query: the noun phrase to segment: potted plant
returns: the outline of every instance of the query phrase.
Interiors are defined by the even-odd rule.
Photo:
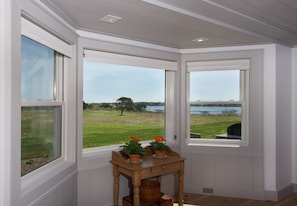
[[[164,158],[166,153],[166,152],[170,152],[171,150],[171,148],[163,142],[167,141],[161,136],[156,136],[155,139],[156,140],[150,143],[150,144],[154,153],[157,158]]]
[[[122,148],[122,152],[129,157],[131,163],[139,163],[141,155],[142,155],[146,154],[146,150],[142,147],[140,143],[139,144],[140,139],[134,136],[131,136],[130,139],[130,141],[126,143],[125,144],[120,146]]]

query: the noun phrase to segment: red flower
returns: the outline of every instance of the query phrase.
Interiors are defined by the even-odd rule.
[[[164,141],[167,141],[161,136],[156,136],[155,139],[155,141],[160,143]]]
[[[131,136],[130,138],[135,141],[138,142],[140,141],[140,139],[134,136]]]

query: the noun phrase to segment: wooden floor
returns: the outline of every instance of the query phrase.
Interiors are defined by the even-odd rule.
[[[185,194],[185,197],[184,206],[297,206],[297,193],[291,195],[285,199],[282,200],[277,202],[261,201],[257,200],[253,200],[237,198],[220,197],[216,196],[211,196],[196,194]],[[176,204],[175,202],[174,206],[178,206],[177,202]]]

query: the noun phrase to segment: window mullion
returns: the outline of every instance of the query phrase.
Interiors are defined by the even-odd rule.
[[[41,107],[56,106],[63,106],[64,104],[63,102],[59,101],[22,101],[22,107]]]
[[[55,66],[56,64],[55,74],[55,78],[54,95],[54,100],[58,101],[62,101],[63,99],[63,79],[64,73],[63,69],[64,65],[64,59],[62,55],[58,53],[56,53],[56,59]]]

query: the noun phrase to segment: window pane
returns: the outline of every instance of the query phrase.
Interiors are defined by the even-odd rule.
[[[222,139],[220,138],[235,139],[241,139],[241,125],[236,128],[234,126],[227,131],[230,126],[236,124],[241,124],[241,104],[235,104],[233,105],[191,105],[190,110],[190,132],[191,138]]]
[[[54,50],[47,47],[24,36],[21,36],[21,51],[22,85],[22,100],[54,100],[54,92],[55,58],[55,54]]]
[[[241,119],[242,115],[240,97],[240,70],[221,70],[217,71],[198,71],[190,73],[190,102],[191,100],[190,109],[190,137],[194,138],[219,139],[223,138],[230,139],[241,139]],[[235,126],[230,127],[231,125]]]
[[[40,167],[57,158],[61,156],[61,107],[23,107],[21,114],[21,163],[22,175],[30,172],[35,169]]]
[[[84,105],[83,128],[83,142],[84,148],[86,148],[116,144],[121,144],[127,141],[131,135],[139,137],[142,140],[150,140],[159,135],[164,135],[164,120],[165,78],[165,70],[140,67],[127,66],[112,64],[107,64],[84,61],[84,87],[83,94]],[[121,111],[121,105],[124,110]],[[124,99],[119,98],[124,97]]]
[[[197,101],[239,101],[240,97],[240,70],[225,70],[223,71],[208,71],[190,72],[190,102]]]

